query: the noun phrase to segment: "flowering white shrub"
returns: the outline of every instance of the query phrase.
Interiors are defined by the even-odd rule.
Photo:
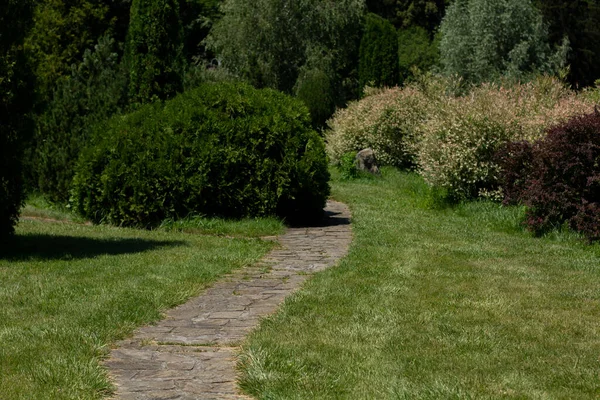
[[[579,95],[565,87],[559,80],[549,77],[541,77],[529,83],[503,86],[486,83],[461,96],[452,95],[459,90],[460,82],[430,76],[404,88],[372,90],[361,100],[350,104],[346,109],[338,110],[328,123],[330,129],[326,134],[327,150],[332,161],[337,163],[344,154],[368,147],[373,148],[380,164],[416,168],[429,184],[446,189],[449,195],[459,200],[482,196],[495,198],[498,194],[498,179],[500,171],[494,156],[500,145],[509,141],[532,141],[541,138],[547,128],[577,115],[593,112],[594,96],[586,94]]]
[[[489,84],[485,84],[474,89],[466,96],[440,98],[438,110],[427,118],[419,128],[420,138],[418,152],[419,172],[430,185],[446,188],[449,194],[458,200],[482,196],[494,196],[498,188],[499,166],[493,159],[500,145],[509,141],[536,140],[542,136],[546,128],[565,120],[574,115],[589,113],[593,108],[592,102],[567,89],[556,79],[541,76],[538,80],[526,84],[514,85],[507,88]]]
[[[410,168],[414,166],[416,155],[417,128],[422,124],[424,119],[429,113],[427,100],[422,92],[413,87],[403,89],[397,87],[389,89],[366,89],[366,98],[350,103],[347,108],[338,110],[328,122],[329,129],[326,134],[327,149],[330,159],[337,164],[342,156],[349,152],[356,152],[368,147],[373,149],[380,164],[397,166],[403,168]]]

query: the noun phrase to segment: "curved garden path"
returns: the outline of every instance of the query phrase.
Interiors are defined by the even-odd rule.
[[[347,253],[351,241],[350,212],[344,204],[329,200],[326,209],[326,217],[322,226],[305,228],[290,228],[276,240],[281,244],[265,257],[262,265],[237,270],[212,286],[197,297],[178,307],[168,311],[165,318],[153,326],[144,327],[136,331],[132,339],[120,342],[105,364],[108,368],[117,388],[116,399],[180,399],[243,399],[236,386],[236,353],[240,342],[259,323],[261,318],[274,312],[286,297],[301,286],[312,274],[332,266]]]

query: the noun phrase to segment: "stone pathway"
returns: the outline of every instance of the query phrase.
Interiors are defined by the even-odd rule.
[[[351,240],[350,215],[348,208],[342,203],[329,201],[326,208],[327,217],[322,227],[292,228],[276,239],[281,244],[263,259],[263,265],[239,270],[227,276],[196,298],[166,313],[166,317],[156,325],[144,327],[136,331],[132,339],[120,342],[105,364],[108,368],[117,387],[117,399],[127,400],[172,399],[243,399],[248,398],[239,394],[236,384],[236,353],[243,338],[259,324],[261,318],[275,312],[286,296],[298,289],[311,274],[332,266],[346,254]]]

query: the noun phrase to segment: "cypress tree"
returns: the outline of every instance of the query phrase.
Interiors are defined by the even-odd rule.
[[[143,104],[159,99],[165,99],[171,97],[182,90],[182,81],[184,61],[183,54],[183,29],[179,13],[179,4],[177,0],[133,0],[131,7],[129,28],[126,47],[126,63],[129,73],[129,100],[131,104]]]
[[[397,85],[399,78],[398,51],[398,42],[396,30],[390,22],[374,14],[371,13],[366,15],[365,30],[360,44],[359,69],[359,78],[361,89],[366,85],[373,85],[377,87],[390,86]]]
[[[32,18],[32,0],[9,0],[0,3],[0,239],[13,233],[23,199],[22,157],[24,146],[32,129],[31,121],[28,116],[32,108],[33,77],[23,53],[22,44]]]

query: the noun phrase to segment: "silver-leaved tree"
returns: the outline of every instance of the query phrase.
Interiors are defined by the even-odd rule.
[[[449,6],[440,27],[442,37],[440,47],[443,70],[446,74],[462,76],[468,82],[477,83],[504,78],[521,80],[538,73],[557,73],[565,66],[567,53],[569,48],[566,38],[560,47],[552,49],[548,41],[548,30],[540,12],[530,0],[456,0]]]

